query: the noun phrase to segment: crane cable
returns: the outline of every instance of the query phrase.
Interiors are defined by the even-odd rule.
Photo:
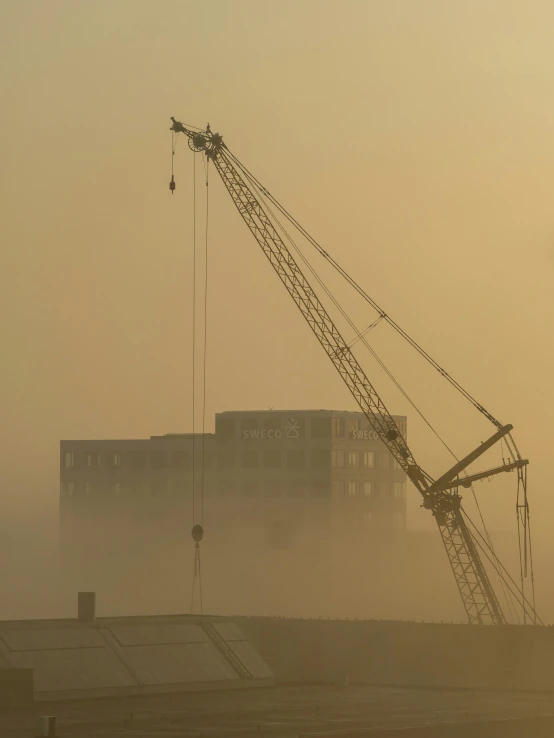
[[[196,525],[196,511],[195,507],[196,497],[195,493],[196,487],[196,482],[195,465],[196,459],[195,446],[196,384],[196,259],[196,157],[193,157],[193,273],[192,304],[192,409],[192,517],[193,525]]]
[[[487,411],[484,407],[451,376],[413,339],[390,317],[336,261],[271,194],[233,154],[226,148],[226,152],[246,176],[257,185],[260,189],[280,211],[300,232],[324,259],[328,261],[333,267],[354,289],[363,299],[371,305],[382,318],[427,361],[480,412],[497,428],[501,428],[502,424]]]
[[[208,294],[208,237],[209,215],[209,159],[207,159],[205,169],[206,203],[205,234],[205,270],[204,293],[204,340],[203,363],[203,388],[202,411],[202,464],[201,487],[201,499],[200,523],[203,527],[204,515],[204,492],[205,470],[205,431],[206,409],[206,381],[207,359],[207,325],[208,321],[207,316]]]
[[[265,198],[265,189],[245,171],[245,176],[249,179],[266,207],[295,251],[343,317],[348,323],[356,335],[355,339],[350,343],[349,348],[360,340],[372,355],[397,388],[455,460],[459,460],[453,451],[410,397],[377,353],[366,339],[366,334],[378,324],[385,316],[381,315],[364,331],[360,331],[327,286],[277,217]]]
[[[203,614],[203,596],[201,570],[200,545],[204,534],[204,494],[206,453],[205,448],[207,352],[208,261],[209,189],[208,173],[209,169],[209,160],[205,165],[206,207],[204,248],[205,252],[203,296],[203,316],[204,320],[203,341],[202,400],[200,486],[200,498],[198,507],[196,503],[197,486],[196,481],[196,434],[195,424],[196,380],[196,344],[197,260],[196,237],[196,158],[194,156],[193,171],[193,300],[192,359],[193,363],[192,378],[192,511],[193,528],[191,532],[194,543],[194,559],[191,601],[191,614],[194,613],[196,586],[198,586],[200,613]]]
[[[463,511],[464,517],[474,532],[473,534],[475,543],[484,554],[494,568],[498,575],[503,577],[506,585],[514,598],[518,599],[518,593],[521,597],[521,603],[523,607],[527,606],[532,614],[535,621],[544,626],[544,623],[535,611],[534,604],[529,601],[518,585],[508,572],[506,568],[496,556],[492,560],[487,553],[488,547],[485,540],[477,527],[464,509]],[[501,576],[500,570],[504,573]]]
[[[303,260],[319,283],[356,333],[356,337],[351,343],[349,348],[361,340],[404,396],[452,456],[458,458],[424,416],[365,339],[365,335],[383,319],[429,363],[482,414],[499,429],[502,424],[495,418],[430,356],[426,351],[380,308],[377,304],[361,287],[320,245],[225,146],[228,155],[252,184],[256,184],[259,189],[300,232],[324,259],[325,258],[358,294],[376,310],[378,317],[369,327],[360,332],[330,292],[271,210],[267,202],[264,203],[270,211],[289,241]],[[504,587],[506,582],[499,567],[506,571],[497,556],[483,518],[473,485],[470,486],[486,536],[486,541],[472,522],[474,528],[492,554],[493,560],[486,554],[499,576],[502,588],[510,610],[511,606]],[[525,507],[523,526],[525,535],[525,571],[527,567],[527,549],[530,558],[533,598],[533,610],[535,621],[537,616],[534,607],[534,578],[532,568],[532,559],[529,518],[526,487],[526,478],[523,483],[524,497],[524,505],[518,505],[518,509]],[[203,434],[202,463],[202,516],[203,514],[204,454],[204,432]],[[205,382],[206,342],[204,348],[204,387],[203,432],[205,419]],[[205,305],[207,296],[207,272],[206,270]],[[520,474],[518,470],[518,501],[520,485]],[[527,601],[523,592],[522,581],[522,602]],[[207,214],[206,221],[206,250],[207,246]],[[518,527],[521,520],[518,513]],[[520,456],[514,443],[515,452]],[[206,186],[208,186],[206,166]],[[520,570],[523,575],[523,568],[520,564]],[[173,191],[175,185],[169,185]]]
[[[298,230],[303,231],[297,223],[287,215],[284,210],[258,181],[239,161],[236,157],[230,155],[234,162],[240,167],[242,172],[281,230],[288,241],[333,303],[357,335],[349,344],[349,348],[361,340],[362,342],[397,388],[445,448],[455,460],[459,461],[458,457],[410,397],[377,353],[366,339],[366,334],[375,327],[383,319],[389,318],[381,311],[378,318],[363,331],[359,330],[298,246],[276,215],[267,200],[269,197],[276,206]],[[493,559],[500,564],[489,532],[482,513],[473,483],[471,487],[472,494],[485,535],[484,541]],[[506,584],[498,566],[495,566],[506,603],[512,617],[518,619],[509,596],[510,590],[506,590]],[[467,476],[467,470],[464,470],[464,476]]]
[[[536,622],[534,573],[531,534],[531,526],[529,506],[527,498],[527,467],[518,469],[518,484],[516,504],[517,528],[518,534],[519,552],[521,587],[523,592],[523,579],[528,576],[528,566],[530,570],[531,586],[531,593],[534,619],[534,625]],[[523,528],[523,552],[522,550],[521,533]],[[524,502],[519,502],[522,495]]]
[[[196,294],[197,251],[196,246],[196,168],[196,157],[193,157],[193,260],[192,279],[193,283],[192,292],[192,410],[192,517],[192,538],[195,543],[194,550],[193,570],[190,613],[194,614],[195,597],[197,584],[199,589],[200,612],[203,610],[200,553],[199,541],[195,535],[197,523],[196,518],[196,432],[195,424],[196,408]]]
[[[192,511],[193,526],[191,533],[195,543],[191,599],[191,615],[194,611],[195,593],[197,583],[199,591],[200,613],[203,613],[203,599],[201,573],[200,550],[199,544],[203,536],[203,527],[196,523],[196,471],[195,464],[196,458],[195,437],[196,365],[196,239],[196,157],[193,161],[193,230],[192,239],[193,243],[192,296],[192,407]],[[172,136],[171,159],[171,179],[169,187],[172,194],[175,190],[174,169],[174,160],[178,137],[173,132]],[[202,469],[201,517],[203,520],[203,467]],[[205,402],[205,388],[204,390],[204,402],[202,427],[204,432]],[[204,377],[205,373],[206,360],[204,356]],[[204,459],[204,451],[202,447],[202,462]]]

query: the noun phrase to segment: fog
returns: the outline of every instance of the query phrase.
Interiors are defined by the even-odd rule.
[[[508,5],[500,0],[472,0],[462,3],[349,0],[246,0],[168,3],[4,0],[0,7],[0,91],[4,105],[0,145],[1,249],[0,476],[0,619],[74,616],[78,589],[97,590],[99,615],[189,611],[193,556],[190,507],[183,506],[182,517],[142,528],[105,519],[90,523],[75,561],[61,554],[58,531],[60,438],[140,438],[192,429],[191,379],[192,154],[181,141],[175,161],[177,191],[170,196],[171,154],[170,116],[221,132],[232,150],[365,289],[496,417],[513,424],[522,455],[530,460],[530,488],[538,610],[545,621],[554,619],[550,482],[554,304],[552,298],[554,259],[552,207],[554,53],[551,41],[554,9],[547,0]],[[202,551],[205,612],[463,621],[463,611],[440,539],[414,490],[408,502],[409,541],[353,540],[346,534],[329,540],[322,530],[301,531],[289,549],[272,549],[247,526],[227,530],[214,511],[208,513]],[[214,170],[210,180],[208,339],[205,430],[213,430],[213,414],[229,409],[304,408],[355,409],[355,405],[235,211]],[[474,448],[494,430],[388,330],[380,325],[371,341],[416,402],[459,456]],[[425,469],[437,475],[449,466],[449,456],[360,345],[355,350],[392,412],[408,416],[410,446]],[[512,479],[477,487],[482,508],[502,556],[518,576],[514,484]],[[314,263],[362,329],[375,315],[315,258]],[[198,188],[199,224],[205,208],[203,185]]]

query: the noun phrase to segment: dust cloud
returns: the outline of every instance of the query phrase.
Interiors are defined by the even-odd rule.
[[[219,131],[237,156],[398,323],[495,415],[514,424],[523,455],[529,458],[538,608],[544,619],[554,619],[551,469],[554,356],[552,173],[554,169],[554,54],[551,36],[554,8],[551,2],[507,4],[501,0],[414,3],[319,0],[154,3],[149,0],[0,2],[0,90],[2,97],[0,268],[0,526],[1,618],[73,616],[77,589],[96,589],[100,614],[189,611],[193,553],[188,509],[166,521],[115,522],[108,516],[87,522],[76,553],[61,553],[58,525],[59,439],[139,438],[191,430],[193,154],[180,142],[175,159],[176,194],[171,195],[170,116]],[[302,527],[290,548],[272,548],[248,523],[237,521],[232,531],[210,513],[202,546],[206,611],[458,620],[464,616],[440,540],[413,493],[409,499],[408,534],[403,542]],[[206,417],[232,408],[356,408],[241,221],[213,170],[207,188],[197,163],[197,245],[209,243],[208,343]],[[374,340],[418,404],[459,453],[475,447],[488,433],[434,386],[380,324]],[[512,573],[518,569],[513,492],[487,493],[483,501],[489,526]],[[410,405],[381,382],[378,367],[358,344],[355,348],[393,413],[408,415],[414,452],[430,472],[443,471]],[[376,318],[366,304],[355,303],[350,314],[359,328]],[[210,190],[209,238],[204,240],[205,190]]]
[[[308,501],[284,512],[278,504],[246,507],[205,501],[205,537],[201,545],[203,612],[210,614],[465,622],[465,616],[437,529],[427,529],[390,532],[333,529],[329,522],[329,503]],[[76,591],[96,590],[98,616],[174,614],[200,611],[198,582],[192,604],[194,545],[190,535],[192,520],[190,499],[166,507],[154,498],[138,515],[128,511],[124,518],[114,514],[112,505],[66,523],[64,535],[60,535],[57,507],[50,505],[4,509],[0,550],[0,566],[4,594],[0,603],[0,619],[61,618],[76,616]],[[498,554],[513,571],[517,571],[512,536],[495,534]]]

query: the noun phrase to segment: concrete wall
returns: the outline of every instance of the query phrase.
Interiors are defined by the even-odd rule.
[[[550,716],[542,717],[474,722],[449,723],[424,726],[380,729],[371,729],[340,733],[341,738],[393,738],[398,734],[405,738],[470,738],[524,738],[550,738],[554,733],[554,717]],[[297,738],[313,738],[313,734],[300,734]]]
[[[37,699],[52,699],[253,686],[267,686],[277,680],[283,683],[344,683],[347,674],[350,684],[367,684],[464,688],[554,690],[554,628],[495,627],[380,621],[344,621],[271,618],[221,618],[174,616],[170,617],[102,618],[91,624],[69,621],[0,623],[0,670],[33,669]]]
[[[237,620],[249,640],[272,667],[282,682],[341,682],[347,673],[350,683],[485,688],[554,690],[554,628],[544,627],[539,628],[508,626],[499,628],[462,625],[374,621],[342,621],[246,618]]]

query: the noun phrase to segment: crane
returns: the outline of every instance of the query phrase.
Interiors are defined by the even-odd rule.
[[[504,625],[507,620],[479,552],[486,550],[468,523],[461,504],[460,487],[468,488],[477,480],[516,470],[520,481],[526,491],[526,467],[528,460],[521,457],[511,437],[512,425],[502,425],[455,382],[458,388],[496,428],[494,434],[436,479],[432,478],[417,462],[389,411],[304,274],[277,228],[268,205],[263,203],[259,192],[270,195],[229,150],[220,134],[212,132],[209,125],[204,131],[172,119],[171,129],[176,134],[183,133],[192,152],[203,152],[216,169],[239,213],[362,411],[380,439],[422,497],[423,507],[429,510],[436,521],[469,623],[481,625]],[[466,468],[502,439],[508,443],[513,454],[498,467],[474,474],[467,474]],[[524,596],[523,583],[516,594],[521,603],[525,619],[537,620],[534,604]],[[493,553],[492,564],[502,580],[504,571]],[[526,492],[522,503],[517,504],[528,514]],[[423,352],[442,374],[448,376],[428,355]],[[169,187],[173,193],[175,185],[173,176]]]

